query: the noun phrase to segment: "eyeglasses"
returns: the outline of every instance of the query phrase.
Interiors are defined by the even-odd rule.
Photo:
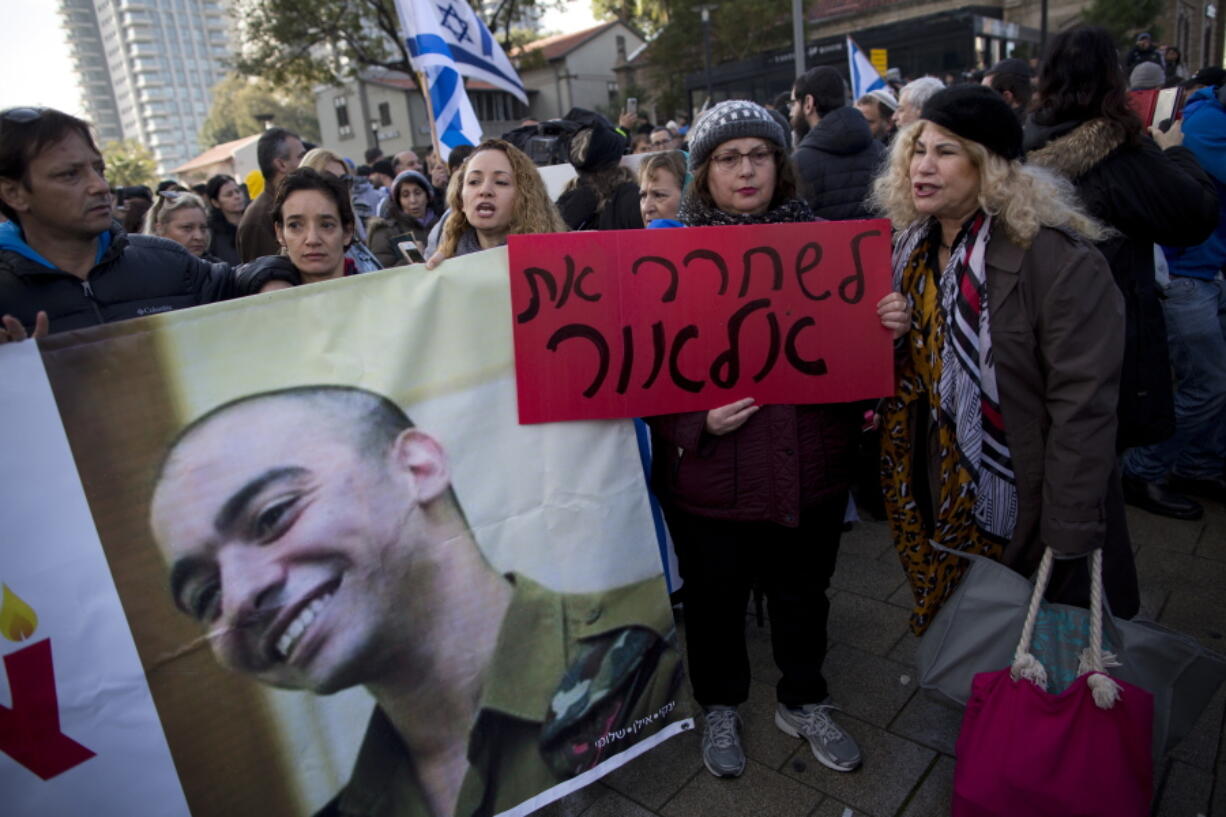
[[[713,156],[711,160],[717,169],[724,172],[734,172],[740,168],[743,159],[748,158],[753,167],[762,167],[774,160],[777,152],[773,149],[762,146],[748,152],[728,151]]]
[[[36,121],[43,116],[44,111],[43,109],[28,107],[17,107],[0,112],[0,118],[6,121],[21,124],[25,124]]]

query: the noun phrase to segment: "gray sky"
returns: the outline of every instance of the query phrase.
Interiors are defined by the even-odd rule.
[[[20,105],[50,106],[78,115],[84,114],[69,54],[69,48],[60,25],[56,0],[4,0],[5,45],[0,51],[0,109]]]
[[[60,25],[56,0],[5,0],[5,43],[0,52],[0,109],[22,105],[32,105],[53,107],[80,116],[85,115],[70,58],[70,50]],[[564,10],[547,12],[543,21],[544,29],[566,32],[579,30],[595,24],[588,3],[572,2]]]

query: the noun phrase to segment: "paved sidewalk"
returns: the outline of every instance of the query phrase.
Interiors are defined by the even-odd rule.
[[[752,616],[747,628],[754,678],[749,704],[741,708],[749,764],[744,775],[736,780],[714,779],[701,765],[697,732],[679,735],[597,783],[536,813],[540,817],[939,817],[948,815],[954,763],[953,749],[962,713],[931,700],[917,689],[912,668],[917,640],[907,630],[909,593],[885,523],[861,522],[844,538],[831,592],[830,651],[824,667],[835,699],[846,711],[838,720],[859,742],[865,759],[862,769],[848,774],[833,773],[814,760],[806,744],[783,734],[773,724],[774,684],[779,676],[771,658],[768,629],[759,629]],[[1137,553],[1144,614],[1195,637],[1213,649],[1226,653],[1226,507],[1209,502],[1202,522],[1178,522],[1129,508],[1129,522]],[[1222,742],[1226,688],[1214,700],[1195,729],[1155,770],[1157,817],[1226,816],[1226,748]]]

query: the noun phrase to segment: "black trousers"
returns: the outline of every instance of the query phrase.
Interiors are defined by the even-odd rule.
[[[695,698],[701,706],[737,705],[749,698],[750,668],[745,639],[748,600],[755,581],[761,584],[767,602],[774,659],[783,676],[777,684],[777,700],[790,707],[822,702],[829,694],[821,669],[827,647],[827,621],[830,607],[826,591],[835,568],[848,492],[843,491],[801,514],[799,527],[790,528],[770,522],[742,522],[713,519],[669,509],[666,514],[676,548],[680,573],[684,580],[685,624],[689,670]]]

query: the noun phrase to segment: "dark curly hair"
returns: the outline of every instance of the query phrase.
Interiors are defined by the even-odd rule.
[[[355,217],[347,187],[340,179],[329,173],[320,173],[308,167],[300,167],[286,175],[278,186],[274,202],[273,219],[275,224],[283,226],[283,204],[292,193],[304,190],[317,190],[332,199],[336,205],[342,225],[349,230],[355,228]]]
[[[1143,124],[1128,103],[1127,84],[1114,43],[1107,31],[1100,27],[1078,26],[1060,34],[1053,40],[1041,65],[1038,87],[1038,103],[1034,106],[1036,122],[1042,125],[1104,118],[1120,126],[1130,144],[1139,143]]]

